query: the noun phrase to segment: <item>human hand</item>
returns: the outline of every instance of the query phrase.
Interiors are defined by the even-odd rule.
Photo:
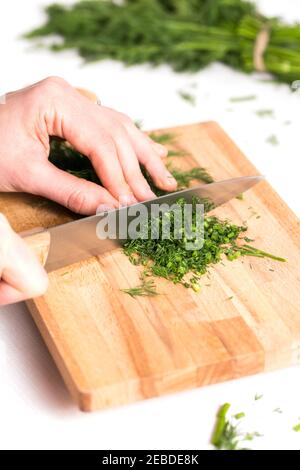
[[[89,215],[95,213],[99,205],[118,207],[119,203],[126,205],[155,197],[141,172],[139,164],[143,164],[158,187],[165,190],[171,191],[176,189],[176,182],[167,170],[161,159],[168,151],[162,146],[155,143],[138,129],[128,117],[109,108],[97,106],[62,79],[55,77],[50,77],[34,85],[6,95],[6,103],[0,106],[0,191],[16,191],[27,192],[45,197],[55,201],[78,213]],[[104,187],[76,177],[58,169],[48,161],[49,151],[49,136],[56,136],[65,139],[80,152],[89,158],[102,182]]]
[[[0,213],[0,305],[10,304],[41,295],[46,291],[48,284],[48,278],[46,273],[33,252],[28,248],[26,244],[12,229],[4,216]]]

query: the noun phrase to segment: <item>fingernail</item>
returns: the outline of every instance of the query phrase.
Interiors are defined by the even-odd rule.
[[[123,195],[119,197],[119,203],[120,207],[128,206],[137,203],[137,201],[133,194],[126,194],[128,195]]]
[[[105,204],[100,204],[97,208],[96,213],[97,215],[103,213],[108,212],[115,209],[113,205]]]
[[[168,154],[168,149],[164,146],[158,143],[154,142],[153,145],[153,146],[155,150],[159,155],[161,157],[166,157]]]
[[[168,186],[172,186],[177,185],[177,181],[176,180],[171,173],[167,170],[165,174],[166,176],[165,182]]]

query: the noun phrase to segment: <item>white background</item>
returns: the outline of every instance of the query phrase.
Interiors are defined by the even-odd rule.
[[[248,417],[244,425],[247,431],[261,431],[265,436],[253,444],[253,448],[282,449],[300,449],[300,433],[292,433],[292,427],[300,421],[300,368],[295,368],[271,373],[148,401],[108,411],[91,414],[80,413],[73,404],[39,334],[24,305],[20,304],[0,309],[0,447],[4,449],[156,449],[209,449],[209,438],[218,406],[227,401],[233,403],[235,411],[245,411]],[[48,4],[49,0],[1,1],[0,20],[0,95],[9,90],[16,89],[50,75],[60,75],[74,84],[92,89],[101,97],[102,102],[125,112],[135,119],[143,119],[144,127],[149,129],[213,119],[222,125],[296,213],[300,215],[299,180],[299,112],[300,94],[291,92],[288,86],[263,83],[255,77],[246,76],[217,64],[195,75],[175,74],[167,67],[152,69],[146,66],[127,69],[120,64],[108,61],[85,66],[73,51],[56,55],[44,50],[36,50],[19,36],[42,22],[42,6]],[[300,20],[299,0],[262,0],[257,2],[268,15],[280,15],[289,21]],[[193,82],[197,83],[197,107],[192,107],[178,96],[177,89],[188,89]],[[230,103],[229,97],[257,95],[257,100],[241,103]],[[267,108],[274,109],[275,118],[259,118],[254,111]],[[271,134],[276,134],[280,145],[273,146],[265,141]],[[280,406],[284,412],[281,416],[271,411]],[[256,392],[265,396],[262,400],[254,402]]]

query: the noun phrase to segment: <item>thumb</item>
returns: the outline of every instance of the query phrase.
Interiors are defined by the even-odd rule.
[[[43,162],[39,171],[37,172],[38,176],[32,189],[34,194],[50,199],[66,207],[76,213],[86,215],[96,215],[97,207],[102,204],[111,207],[118,207],[118,202],[106,189],[96,184],[77,177],[57,168],[49,162]]]
[[[41,295],[45,292],[48,284],[48,280],[47,275],[34,253],[29,249],[25,243],[11,228],[8,222],[4,216],[0,214],[0,304],[6,304],[19,301],[24,299]]]

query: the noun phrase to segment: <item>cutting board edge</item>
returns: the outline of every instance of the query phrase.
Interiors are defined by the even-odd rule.
[[[91,409],[92,396],[93,390],[89,391],[85,390],[83,387],[79,387],[74,380],[72,374],[69,370],[68,366],[63,359],[58,346],[46,325],[44,319],[38,309],[36,302],[44,298],[28,299],[25,303],[41,335],[46,345],[55,364],[58,369],[67,388],[74,401],[78,404],[79,408],[83,411]]]
[[[110,385],[106,387],[91,389],[90,392],[79,392],[76,401],[81,412],[90,412],[103,410],[135,403],[144,400],[153,399],[169,395],[173,395],[205,387],[248,377],[289,367],[294,367],[300,364],[300,357],[293,363],[288,359],[295,349],[289,347],[286,351],[281,351],[282,354],[287,353],[287,358],[284,364],[281,360],[280,364],[269,364],[267,368],[258,370],[254,369],[245,373],[243,366],[250,357],[254,362],[260,354],[246,354],[237,358],[230,358],[221,362],[209,364],[202,367],[195,367],[190,371],[187,369],[182,369],[179,374],[177,370],[172,374],[162,375],[163,379],[172,383],[172,387],[168,386],[157,391],[157,393],[150,393],[146,395],[135,394],[131,395],[125,394],[124,400],[103,400],[103,392],[110,396],[120,396],[120,390],[124,395],[124,384],[120,383]],[[159,376],[148,377],[130,380],[126,384],[126,388],[135,389],[142,384],[142,388],[153,389],[153,381],[159,381]],[[232,369],[231,375],[223,376],[219,375],[212,379],[209,372],[216,366],[219,370],[223,365],[226,373],[228,364]],[[188,372],[201,377],[200,383],[195,383],[192,385],[183,384]],[[276,355],[279,351],[268,351],[267,353],[271,355]],[[241,366],[243,371],[237,372]]]
[[[46,326],[33,299],[25,302],[44,340],[72,398],[82,412],[93,412],[120,406],[148,399],[158,398],[170,394],[174,394],[207,386],[251,376],[261,373],[280,369],[286,367],[292,367],[300,364],[300,355],[299,347],[292,346],[279,352],[284,355],[286,361],[274,364],[270,362],[259,369],[247,367],[246,374],[244,366],[250,359],[255,364],[257,358],[261,358],[262,352],[249,353],[235,357],[230,357],[220,362],[207,364],[201,366],[177,370],[172,373],[131,379],[125,382],[114,383],[105,387],[83,387],[76,383],[65,362],[62,358],[58,347]],[[279,351],[266,350],[262,355],[271,357],[278,355]],[[225,375],[212,375],[215,367],[220,372],[224,367]],[[166,384],[155,393],[152,393],[160,383]],[[113,397],[124,397],[121,399],[107,399],[108,396]],[[296,356],[296,360],[291,361],[291,356]],[[128,390],[134,390],[133,394],[128,393]],[[186,380],[193,382],[187,384]],[[142,394],[140,389],[145,390]],[[293,354],[296,350],[297,355]]]

